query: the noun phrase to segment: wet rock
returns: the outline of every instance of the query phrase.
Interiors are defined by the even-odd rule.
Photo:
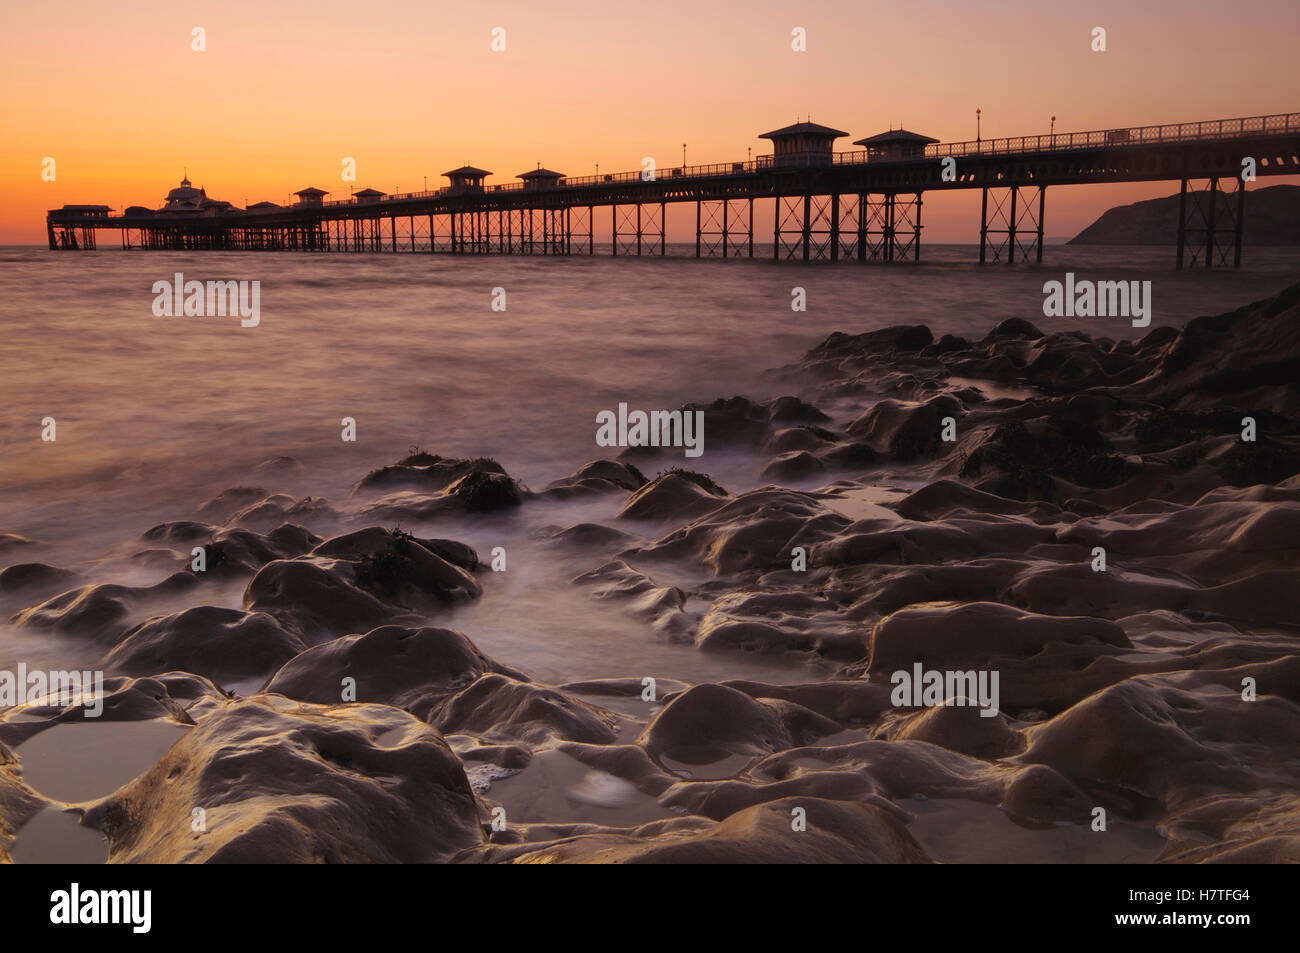
[[[456,852],[482,843],[477,806],[460,762],[434,728],[395,708],[372,705],[314,707],[274,696],[257,696],[213,712],[172,747],[152,769],[87,812],[87,821],[102,828],[111,846],[110,862],[184,863],[203,862],[256,863],[413,863],[446,861]],[[194,832],[191,813],[203,809],[206,830]]]
[[[18,758],[8,747],[0,742],[0,863],[8,864],[14,862],[9,852],[13,845],[15,833],[28,821],[46,807],[46,802],[23,782]]]
[[[435,698],[455,692],[488,672],[504,672],[522,679],[518,674],[482,654],[463,634],[446,628],[385,625],[359,635],[345,636],[302,652],[277,670],[264,691],[324,705],[341,701],[345,677],[353,680],[356,702],[379,703],[405,708],[423,719]]]
[[[792,547],[809,546],[829,538],[849,524],[848,519],[834,512],[813,496],[777,487],[765,487],[728,500],[681,528],[635,551],[637,555],[656,560],[688,560],[691,564],[706,566],[719,575],[790,568]]]
[[[9,566],[0,571],[0,600],[7,602],[23,599],[30,601],[45,598],[54,593],[71,588],[79,577],[77,573],[40,563],[22,563]]]
[[[605,745],[615,740],[612,716],[559,691],[531,684],[503,674],[488,673],[453,695],[435,702],[428,715],[428,721],[446,734],[463,733],[489,740],[539,744],[558,739]]]
[[[985,341],[991,341],[1003,338],[1021,338],[1036,340],[1044,336],[1042,331],[1026,320],[1015,318],[1010,318],[1004,320],[993,328],[985,337]]]
[[[917,352],[933,343],[933,335],[925,325],[908,326],[895,326],[854,335],[837,332],[833,333],[822,343],[809,352],[809,356],[820,359],[849,357],[864,354],[888,354],[892,352]]]
[[[770,419],[774,421],[793,421],[805,424],[816,424],[829,421],[830,417],[814,406],[794,396],[784,396],[771,400],[766,403],[770,415]]]
[[[546,538],[557,544],[580,549],[589,549],[605,551],[625,548],[634,543],[637,537],[614,528],[595,523],[582,523],[563,529],[548,528]]]
[[[703,432],[707,440],[706,447],[759,446],[770,432],[771,418],[769,409],[743,396],[735,396],[727,399],[720,398],[710,403],[693,403],[685,405],[682,410],[688,413],[699,411],[703,413]]]
[[[1039,615],[996,603],[942,603],[901,610],[890,615],[876,625],[871,636],[870,671],[888,673],[920,663],[927,668],[962,667],[995,668],[1025,658],[1061,653],[1065,658],[1093,658],[1133,646],[1121,627],[1110,621],[1085,617],[1058,617]]]
[[[575,578],[573,583],[593,586],[593,595],[598,598],[624,600],[629,611],[651,622],[654,628],[678,639],[688,638],[694,623],[683,611],[686,600],[685,592],[676,587],[659,585],[650,577],[634,569],[622,560],[614,560]]]
[[[471,473],[478,472],[505,474],[504,468],[496,461],[489,458],[459,459],[445,459],[437,455],[417,451],[398,463],[369,472],[355,487],[356,491],[372,490],[385,491],[404,488],[431,492],[445,490],[458,480]]]
[[[730,495],[706,475],[684,470],[670,469],[657,477],[631,495],[617,514],[620,519],[662,521],[686,521],[718,507]]]
[[[977,488],[996,495],[1018,500],[1051,500],[1059,496],[1058,480],[1063,479],[1076,486],[1105,488],[1120,485],[1134,475],[1136,469],[1130,461],[1110,452],[1100,437],[1090,437],[1078,428],[1065,432],[1049,423],[1035,424],[1032,428],[1021,422],[999,425],[963,451],[958,471],[961,476],[978,480]]]
[[[1300,724],[1300,708],[1288,701],[1266,695],[1249,704],[1242,701],[1240,692],[1211,685],[1190,690],[1178,688],[1163,677],[1132,678],[1088,697],[1051,720],[1028,730],[1029,746],[1019,761],[1046,764],[1072,779],[1105,779],[1107,783],[1131,789],[1175,807],[1210,793],[1292,789],[1300,782],[1300,767],[1290,755]]]
[[[955,705],[951,704],[930,708],[907,719],[892,736],[899,739],[924,741],[976,757],[994,759],[1017,754],[1025,747],[1024,739],[1010,725],[1005,715],[1000,712],[991,717],[985,717],[974,699],[966,699],[970,704]]]
[[[480,596],[480,586],[468,572],[436,555],[408,534],[371,527],[320,543],[307,557],[274,561],[261,568],[245,590],[244,607],[249,611],[266,611],[286,627],[308,638],[364,631]]]
[[[841,438],[834,433],[823,428],[812,426],[800,426],[775,431],[762,447],[765,452],[783,454],[798,451],[807,451],[812,452],[824,450],[838,442]]]
[[[806,479],[823,471],[825,467],[821,460],[806,451],[792,451],[775,456],[765,464],[761,472],[763,479],[780,480],[789,480]]]
[[[404,463],[372,472],[357,485],[354,492],[360,494],[403,487],[413,487],[388,493],[363,508],[360,515],[364,519],[397,519],[417,521],[433,520],[448,514],[485,513],[509,509],[521,505],[528,492],[506,473],[497,461],[486,458],[467,460],[447,460],[415,455],[416,460],[434,459],[432,463],[414,466]]]
[[[195,514],[199,520],[208,523],[222,523],[241,510],[266,498],[269,493],[262,487],[232,487],[204,503]]]
[[[706,764],[734,755],[754,757],[793,747],[794,738],[789,726],[769,707],[737,690],[714,684],[703,684],[689,689],[669,703],[645,731],[639,741],[655,759],[667,758],[687,764]]]
[[[103,662],[108,668],[136,675],[150,675],[177,670],[187,671],[219,681],[266,676],[307,647],[298,635],[286,631],[269,615],[212,606],[200,606],[163,617],[149,620],[127,631]]]
[[[1300,285],[1293,285],[1274,297],[1222,315],[1198,318],[1189,322],[1166,348],[1151,378],[1142,383],[1150,400],[1211,403],[1225,394],[1250,390],[1262,385],[1279,384],[1294,390],[1300,380],[1300,330],[1297,326],[1297,314],[1300,310]]]
[[[245,528],[222,529],[201,545],[204,551],[204,569],[201,573],[193,569],[193,559],[186,559],[187,568],[201,581],[211,579],[226,580],[250,576],[260,567],[273,560],[294,558],[303,555],[321,542],[321,538],[303,527],[292,524],[283,524],[265,536]]]
[[[880,452],[905,462],[933,454],[948,445],[941,440],[943,418],[950,417],[959,422],[963,414],[962,404],[956,398],[945,394],[920,404],[888,400],[878,402],[865,414],[849,426],[848,433],[860,438]]]
[[[634,465],[607,460],[596,460],[588,463],[564,479],[555,481],[548,485],[542,495],[559,499],[581,496],[634,491],[645,485],[648,480]]]
[[[183,572],[178,572],[152,587],[134,587],[115,585],[87,585],[68,590],[16,615],[12,621],[19,627],[46,629],[62,634],[77,635],[101,642],[115,642],[129,627],[129,619],[142,608],[160,600],[178,596],[198,584],[193,576]]]
[[[334,523],[338,521],[338,513],[324,499],[316,497],[297,498],[284,494],[277,494],[252,503],[236,512],[225,521],[227,525],[244,527],[263,532],[267,532],[286,523]]]
[[[732,863],[768,864],[773,863],[929,863],[929,858],[908,833],[898,813],[878,805],[812,798],[787,798],[739,811],[716,825],[703,830],[691,819],[649,824],[628,833],[616,832],[551,841],[489,848],[484,858],[491,861],[685,864]],[[793,809],[802,807],[807,817],[807,830],[792,834],[791,821]]]
[[[218,529],[208,523],[186,520],[162,522],[144,532],[140,538],[153,542],[168,543],[188,543],[211,538]]]

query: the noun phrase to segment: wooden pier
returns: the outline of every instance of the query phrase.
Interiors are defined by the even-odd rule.
[[[695,257],[754,258],[756,241],[770,236],[774,260],[896,262],[921,258],[923,194],[961,189],[982,191],[979,262],[1041,261],[1048,186],[1167,180],[1181,184],[1176,266],[1240,266],[1247,159],[1258,176],[1300,175],[1300,112],[1238,119],[947,143],[899,130],[857,141],[858,151],[834,152],[833,141],[848,134],[807,121],[763,135],[774,143],[773,154],[739,162],[573,177],[540,168],[521,175],[519,182],[492,186],[483,181],[493,173],[467,166],[447,173],[451,184],[439,190],[389,195],[367,189],[344,201],[325,201],[321,189],[303,189],[294,205],[263,203],[242,210],[223,202],[191,203],[188,179],[163,210],[133,208],[118,216],[105,206],[69,206],[47,213],[49,249],[96,249],[100,232],[117,231],[122,248],[559,255],[666,255],[665,214],[668,204],[695,203]],[[755,201],[775,200],[770,220],[755,221]],[[598,216],[609,222],[609,241],[596,242]]]

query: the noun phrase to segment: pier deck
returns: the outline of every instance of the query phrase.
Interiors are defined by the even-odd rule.
[[[99,233],[117,231],[123,248],[575,255],[665,255],[666,206],[678,203],[696,204],[695,257],[754,257],[755,238],[770,239],[775,260],[903,261],[920,259],[922,196],[928,192],[981,189],[980,261],[1041,261],[1048,186],[1166,181],[1182,185],[1176,265],[1240,265],[1245,192],[1244,159],[1253,162],[1255,176],[1300,175],[1300,112],[1246,118],[949,143],[931,142],[914,158],[894,159],[864,150],[805,157],[770,155],[739,162],[691,166],[494,185],[448,187],[430,191],[193,214],[164,211],[116,215],[80,205],[51,211],[46,218],[50,249],[96,249]],[[755,221],[755,200],[776,200],[767,223]],[[597,214],[608,216],[610,238],[596,244]],[[1227,202],[1223,183],[1236,181]]]

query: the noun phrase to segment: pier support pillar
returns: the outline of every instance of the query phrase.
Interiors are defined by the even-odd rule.
[[[1046,186],[1039,187],[1039,205],[1037,221],[1036,263],[1041,265],[1043,258],[1044,234],[1045,208],[1045,200]]]
[[[811,195],[805,194],[804,199],[803,221],[802,234],[802,257],[805,262],[809,260],[811,240],[811,219],[812,215],[811,206]]]
[[[1238,177],[1236,194],[1237,200],[1236,219],[1234,225],[1234,253],[1233,268],[1240,268],[1241,264],[1246,191],[1245,182],[1242,178]]]
[[[982,188],[980,263],[1005,260],[1009,265],[1019,261],[1028,261],[1032,251],[1035,261],[1041,262],[1043,239],[1042,221],[1045,209],[1045,186],[1034,186],[1009,185],[1004,187],[987,187]],[[1020,192],[1028,192],[1033,189],[1039,190],[1037,204],[1027,195],[1022,197]]]
[[[831,261],[838,261],[840,248],[840,197],[837,193],[831,196],[830,255]]]
[[[776,196],[774,210],[774,260],[822,260],[831,258],[831,209],[832,197],[807,194],[792,196]]]
[[[724,258],[753,257],[752,199],[728,199],[723,201],[723,220],[722,247]]]
[[[988,187],[982,188],[981,207],[981,221],[979,255],[979,264],[986,264],[986,257],[988,226],[988,217],[987,213],[988,203]]]
[[[697,201],[696,246],[696,257],[728,257],[728,224],[729,218],[728,199]]]
[[[748,201],[749,206],[748,213],[748,258],[753,259],[754,243],[754,223],[753,219],[754,201],[751,197]]]
[[[1197,187],[1191,179],[1181,180],[1177,240],[1176,268],[1180,270],[1187,264],[1194,268],[1199,266],[1209,269],[1219,266],[1240,267],[1245,207],[1245,184],[1238,176],[1235,202],[1219,185],[1219,177],[1210,177],[1204,187]]]

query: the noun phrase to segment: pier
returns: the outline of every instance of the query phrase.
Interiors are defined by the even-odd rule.
[[[927,192],[981,190],[980,263],[1042,262],[1047,188],[1065,185],[1168,181],[1180,185],[1176,267],[1240,267],[1246,190],[1243,160],[1254,162],[1254,176],[1300,175],[1300,113],[947,143],[898,129],[854,141],[854,151],[835,151],[834,143],[849,133],[805,121],[762,135],[773,143],[773,154],[742,161],[573,177],[538,167],[505,184],[487,184],[488,170],[467,166],[444,173],[450,184],[437,190],[392,195],[366,188],[346,200],[327,201],[324,189],[302,189],[295,204],[257,203],[245,209],[208,199],[185,179],[162,209],[129,208],[121,215],[102,205],[70,205],[46,215],[50,250],[95,250],[103,233],[117,232],[120,248],[140,249],[556,255],[665,256],[667,205],[695,203],[695,258],[754,258],[756,241],[769,242],[775,261],[915,262],[921,258],[923,197]],[[757,200],[774,200],[771,215],[761,222],[754,214]],[[610,239],[596,242],[596,224],[608,222]]]

